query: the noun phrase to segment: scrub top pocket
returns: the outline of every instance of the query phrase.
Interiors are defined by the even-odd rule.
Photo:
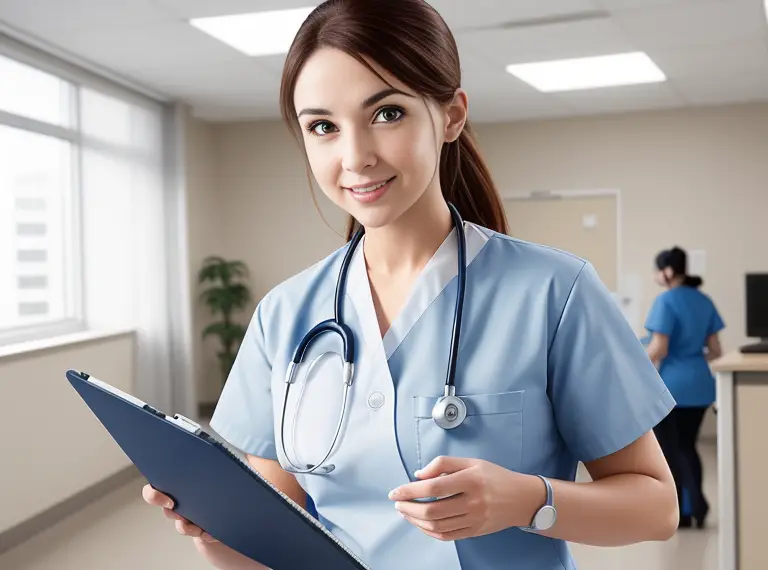
[[[439,397],[414,396],[414,414],[417,450],[417,461],[419,468],[423,468],[438,456],[446,456],[482,459],[512,470],[520,469],[522,461],[522,434],[524,390],[491,394],[460,395],[467,407],[467,416],[461,425],[451,430],[444,430],[437,425],[432,418],[432,409]]]

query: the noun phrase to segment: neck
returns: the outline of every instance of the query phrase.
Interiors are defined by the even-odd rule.
[[[419,272],[428,262],[453,229],[453,222],[450,211],[438,187],[434,192],[426,191],[418,201],[394,223],[380,228],[367,229],[364,245],[367,265],[371,272],[383,275],[392,275]]]
[[[670,289],[676,288],[680,286],[684,283],[685,277],[681,276],[676,276],[670,281],[669,286]]]

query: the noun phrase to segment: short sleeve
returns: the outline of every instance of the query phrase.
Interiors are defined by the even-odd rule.
[[[613,453],[629,445],[658,424],[674,406],[675,402],[642,346],[607,289],[600,280],[591,264],[586,263],[576,279],[563,309],[549,352],[549,393],[560,434],[574,457],[584,463]]]
[[[713,304],[712,310],[712,314],[709,322],[707,336],[710,336],[719,332],[725,328],[725,324],[716,308]]]
[[[668,297],[664,295],[660,295],[655,300],[647,317],[645,325],[646,330],[652,333],[660,333],[668,336],[672,334],[674,327],[674,313],[669,306],[668,301]]]
[[[211,427],[228,442],[246,453],[267,459],[277,460],[274,433],[271,388],[271,363],[266,351],[264,329],[265,307],[263,302],[258,305],[248,327],[210,423]]]

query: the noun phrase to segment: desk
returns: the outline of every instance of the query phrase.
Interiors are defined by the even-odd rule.
[[[742,354],[735,350],[712,362],[712,369],[716,373],[718,410],[717,421],[718,441],[720,570],[765,570],[768,566],[768,354]]]

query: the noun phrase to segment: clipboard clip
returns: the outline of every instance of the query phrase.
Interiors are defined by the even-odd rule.
[[[194,434],[201,432],[201,426],[195,422],[184,416],[180,414],[176,414],[172,417],[166,417],[167,420],[190,432]]]

